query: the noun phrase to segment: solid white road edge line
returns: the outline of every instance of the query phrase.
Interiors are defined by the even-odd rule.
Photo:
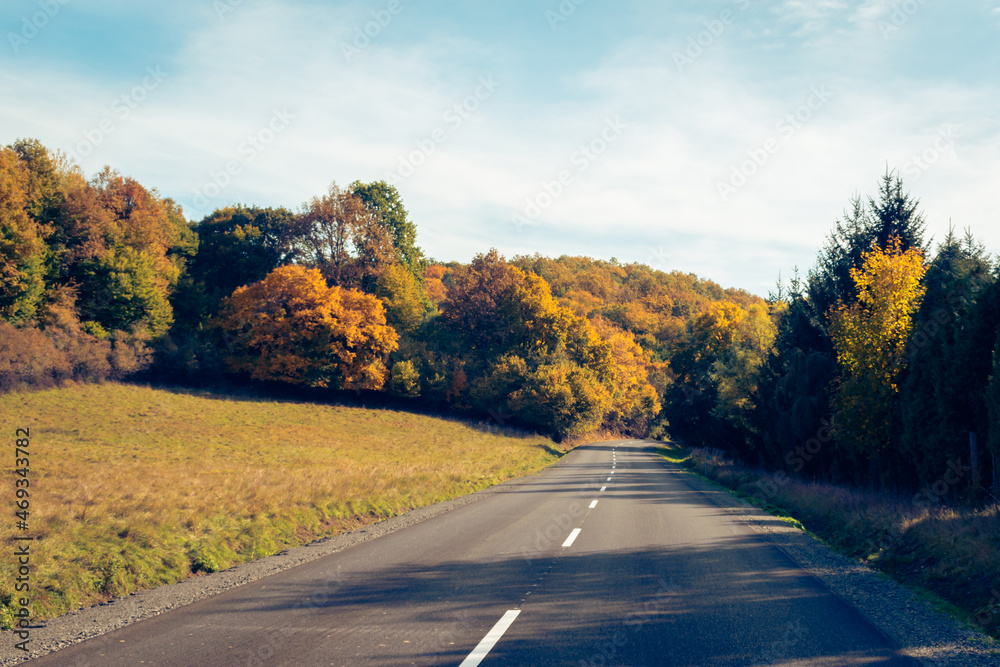
[[[508,610],[483,639],[458,667],[477,667],[499,640],[510,626],[519,614],[521,610]]]
[[[564,548],[570,547],[581,532],[581,528],[575,528],[570,534],[561,546]]]

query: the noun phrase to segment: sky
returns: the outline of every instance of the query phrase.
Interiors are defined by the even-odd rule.
[[[465,262],[494,246],[503,254],[581,255],[690,273],[764,296],[796,267],[805,273],[853,196],[876,195],[880,176],[893,169],[920,204],[933,239],[968,228],[994,253],[1000,253],[1000,0],[701,0],[582,0],[430,1],[180,0],[153,3],[118,0],[3,0],[0,11],[0,145],[28,136],[69,155],[90,177],[106,165],[179,202],[192,222],[235,203],[296,209],[336,184],[387,180],[397,187],[418,231],[418,243],[431,259]]]

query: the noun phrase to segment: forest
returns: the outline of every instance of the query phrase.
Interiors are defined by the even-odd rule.
[[[337,186],[291,208],[242,205],[219,208],[199,222],[189,222],[175,201],[107,167],[89,178],[61,154],[27,138],[0,150],[0,391],[46,388],[64,383],[118,380],[200,387],[228,387],[259,383],[306,388],[339,397],[383,395],[423,409],[459,413],[532,429],[558,439],[602,429],[638,437],[672,438],[796,476],[907,493],[957,476],[933,501],[984,501],[997,487],[995,455],[1000,449],[1000,288],[997,261],[969,231],[930,240],[919,205],[893,171],[875,179],[872,194],[851,198],[804,277],[797,272],[765,299],[694,275],[581,257],[504,256],[487,248],[467,264],[434,261],[423,254],[400,192],[384,181]]]

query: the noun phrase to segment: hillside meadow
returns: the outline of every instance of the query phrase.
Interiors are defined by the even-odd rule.
[[[253,399],[116,384],[81,385],[30,393],[0,395],[0,415],[6,428],[31,428],[31,496],[30,533],[39,539],[32,545],[32,602],[34,617],[42,619],[140,589],[180,580],[198,572],[211,572],[424,506],[476,491],[501,481],[537,471],[560,456],[547,438],[481,425],[388,410]],[[0,562],[0,580],[5,626],[14,574],[11,558]],[[0,523],[0,538],[10,546],[15,529],[13,516]],[[12,495],[14,454],[3,463]]]

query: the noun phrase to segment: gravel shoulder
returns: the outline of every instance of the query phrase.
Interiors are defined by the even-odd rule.
[[[939,613],[916,594],[876,572],[837,553],[808,534],[727,493],[694,474],[664,461],[664,466],[682,474],[688,486],[765,537],[814,576],[832,592],[853,606],[905,653],[926,665],[963,667],[1000,665],[1000,647],[994,648],[991,639]],[[407,527],[494,494],[509,492],[534,476],[508,481],[469,495],[422,508],[361,528],[226,570],[145,591],[69,613],[32,627],[29,654],[13,648],[17,639],[11,630],[0,633],[0,667],[18,664],[185,605]]]

